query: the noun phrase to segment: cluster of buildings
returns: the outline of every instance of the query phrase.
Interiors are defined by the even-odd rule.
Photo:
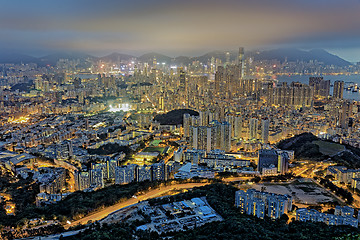
[[[235,193],[235,206],[239,208],[242,213],[255,216],[259,218],[265,218],[265,216],[273,219],[277,219],[288,212],[292,211],[292,197],[287,195],[274,194],[272,193],[258,191],[254,189],[249,189],[246,191],[240,190]]]
[[[121,166],[117,167],[115,171],[115,184],[125,184],[133,182],[154,181],[161,181],[166,180],[169,178],[171,171],[171,166],[167,165],[163,161],[150,165],[139,165],[133,164]]]
[[[26,162],[32,163],[36,156],[53,160],[58,165],[74,173],[75,190],[97,189],[104,187],[107,182],[122,184],[133,182],[165,180],[169,178],[174,164],[186,163],[178,169],[175,178],[203,177],[212,178],[215,172],[250,172],[267,176],[287,173],[291,153],[272,149],[271,144],[300,133],[308,132],[355,146],[360,145],[359,117],[360,109],[356,102],[343,99],[344,81],[335,81],[331,97],[331,82],[321,77],[311,77],[308,84],[294,82],[290,84],[282,83],[265,77],[288,72],[306,73],[328,71],[318,62],[291,62],[255,61],[245,58],[244,49],[240,47],[234,58],[230,53],[224,54],[225,61],[214,57],[203,62],[197,60],[185,64],[161,63],[152,57],[146,60],[132,59],[102,60],[98,62],[62,59],[55,66],[39,67],[34,64],[0,64],[0,126],[1,146],[9,151],[1,158],[1,163],[15,173],[16,167]],[[136,160],[164,160],[150,165],[130,164],[121,166],[125,153],[114,153],[88,154],[111,144],[128,147],[133,151],[138,150],[140,142],[145,141],[165,128],[181,138],[180,147],[174,154],[174,162],[163,156],[171,153],[167,147],[162,155],[154,151],[140,151],[134,154]],[[65,176],[60,170],[51,177],[42,177],[40,201],[57,201],[63,197],[57,195],[65,186]],[[195,109],[199,116],[183,115],[183,126],[161,126],[153,120],[154,115],[176,109]],[[356,170],[336,168],[331,170],[339,181],[356,185],[359,177]],[[257,160],[257,169],[251,169],[249,159]],[[265,215],[274,208],[264,202]],[[29,84],[26,90],[18,89],[18,84]],[[261,216],[262,209],[255,213]],[[270,217],[279,216],[271,212]]]
[[[104,188],[104,181],[108,180],[110,181],[115,179],[115,175],[116,169],[119,164],[119,160],[107,157],[104,161],[100,162],[92,162],[90,166],[91,166],[89,170],[84,169],[80,170],[76,170],[74,173],[75,183],[75,190],[80,190],[80,191],[91,188],[93,189]]]
[[[174,202],[166,204],[154,206],[144,205],[140,205],[138,211],[142,211],[143,215],[150,216],[151,222],[137,227],[137,230],[147,230],[154,231],[160,234],[164,232],[173,231],[182,231],[187,229],[191,229],[196,227],[201,226],[207,223],[217,221],[221,221],[224,219],[207,203],[205,196],[200,198],[193,198],[189,200],[185,200],[178,202]]]
[[[236,171],[249,166],[251,161],[249,160],[239,158],[239,155],[235,156],[230,154],[226,154],[225,151],[217,149],[206,152],[205,150],[193,149],[187,149],[180,147],[174,154],[174,161],[177,163],[190,163],[193,165],[198,165],[207,166],[209,170],[223,172],[227,171],[229,172]]]
[[[259,155],[258,160],[257,169],[263,177],[264,176],[269,176],[281,174],[285,174],[288,170],[289,163],[290,157],[288,151],[277,150],[273,149],[263,149],[259,150]]]
[[[349,169],[343,166],[330,166],[327,168],[326,175],[334,176],[334,181],[338,182],[339,183],[351,184],[353,188],[360,188],[360,169]]]
[[[347,225],[355,227],[358,227],[359,217],[358,218],[354,218],[354,209],[350,207],[346,206],[342,207],[340,206],[336,206],[334,214],[322,213],[314,209],[310,209],[302,208],[296,210],[296,220],[305,222],[309,221],[316,222],[321,222],[325,223],[329,225]]]
[[[134,164],[124,165],[118,166],[118,162],[114,160],[110,160],[105,163],[101,163],[91,164],[92,168],[88,171],[75,171],[75,189],[80,191],[87,190],[87,191],[102,188],[105,186],[105,181],[110,180],[116,184],[125,184],[133,182],[154,181],[160,181],[168,179],[172,170],[170,165],[166,165],[163,161],[149,165],[138,165]]]

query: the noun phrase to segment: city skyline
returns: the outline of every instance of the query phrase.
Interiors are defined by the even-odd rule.
[[[0,52],[8,52],[15,51],[38,56],[61,51],[79,51],[97,55],[105,55],[112,52],[120,52],[136,55],[156,51],[172,56],[186,55],[191,56],[200,55],[212,50],[235,49],[240,45],[250,49],[266,49],[284,47],[294,47],[303,49],[322,48],[347,60],[353,62],[359,61],[360,43],[360,35],[354,31],[360,21],[358,14],[360,3],[354,0],[342,1],[290,1],[259,1],[255,3],[250,1],[198,1],[194,3],[187,1],[165,1],[159,0],[150,2],[142,1],[129,2],[108,0],[104,2],[92,1],[55,1],[51,2],[45,1],[28,2],[24,1],[5,2],[1,5],[4,11],[0,18],[0,33],[2,37],[0,41]]]

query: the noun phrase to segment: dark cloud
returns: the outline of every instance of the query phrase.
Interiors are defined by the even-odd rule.
[[[232,49],[240,45],[250,48],[277,45],[295,45],[303,47],[320,47],[337,49],[344,48],[358,48],[360,44],[360,32],[358,31],[360,22],[360,1],[356,0],[301,0],[238,0],[208,1],[136,0],[129,1],[109,0],[53,0],[14,0],[3,1],[0,16],[0,45],[2,49],[14,49],[32,51],[42,51],[75,50],[79,51],[104,52],[119,51],[131,53],[138,53],[150,51],[160,51],[171,55],[184,54],[197,54],[204,51],[215,49]]]

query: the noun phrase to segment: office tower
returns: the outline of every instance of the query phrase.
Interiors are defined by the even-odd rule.
[[[103,188],[104,186],[104,182],[103,178],[104,178],[102,169],[98,168],[99,169],[91,169],[90,171],[91,187],[96,188]]]
[[[76,171],[74,172],[75,184],[75,190],[78,191],[82,191],[90,187],[90,176],[89,172],[85,171]]]
[[[258,119],[254,118],[252,118],[250,119],[249,128],[249,139],[251,140],[255,139],[255,140],[257,139],[258,123]]]
[[[240,73],[239,75],[241,78],[242,79],[244,78],[245,70],[244,52],[244,48],[242,47],[239,48],[238,63]]]
[[[139,166],[137,167],[137,171],[136,178],[137,182],[150,181],[151,181],[152,177],[152,175],[151,166],[145,165],[141,166]]]
[[[137,165],[133,164],[131,164],[129,165],[116,167],[115,172],[115,184],[127,184],[135,181],[136,179],[136,171]]]
[[[230,63],[230,52],[226,52],[225,56],[226,58],[225,66],[228,66]]]
[[[323,97],[328,97],[330,93],[330,80],[324,80],[323,77],[310,77],[309,80],[309,86],[314,88],[314,96]]]
[[[160,181],[167,180],[167,178],[165,168],[165,164],[162,160],[161,162],[157,163],[151,165],[152,173],[152,181]]]
[[[268,143],[269,135],[269,118],[268,120],[267,118],[262,120],[261,133],[261,139],[264,144],[267,144]]]
[[[276,174],[285,174],[288,170],[288,163],[290,158],[286,152],[279,151],[271,149],[262,149],[259,151],[258,162],[258,171],[261,173],[259,174],[266,175],[270,169],[270,173],[275,175]]]
[[[343,99],[344,83],[344,81],[335,81],[334,83],[333,98],[338,99]]]
[[[153,62],[153,67],[152,65],[153,69],[155,69],[156,71],[157,67],[157,61],[155,56],[154,55]]]

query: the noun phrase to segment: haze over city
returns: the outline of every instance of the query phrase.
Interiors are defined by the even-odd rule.
[[[309,49],[316,48],[324,48],[352,62],[359,61],[358,55],[360,51],[360,33],[356,30],[360,22],[360,3],[356,0],[335,1],[316,0],[294,1],[277,0],[269,1],[264,0],[256,1],[245,0],[237,1],[232,0],[218,1],[171,1],[157,0],[153,1],[79,0],[52,1],[40,0],[35,1],[18,0],[14,1],[2,1],[2,13],[0,17],[0,51],[12,51],[30,54],[38,56],[61,51],[73,51],[91,53],[99,56],[115,52],[127,53],[137,55],[156,51],[173,57],[183,55],[191,56],[200,55],[213,50],[229,50],[234,49],[240,44],[248,49],[290,47]]]

